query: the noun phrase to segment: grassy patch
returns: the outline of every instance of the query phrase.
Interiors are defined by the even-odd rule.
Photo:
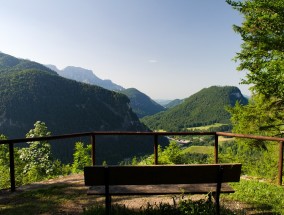
[[[203,131],[208,131],[210,129],[218,128],[222,126],[226,126],[229,124],[216,123],[209,125],[206,126],[192,127],[186,129],[190,131],[196,130]]]
[[[233,183],[232,185],[236,191],[235,193],[223,197],[228,198],[232,200],[236,200],[242,202],[248,203],[258,210],[263,212],[263,213],[268,211],[272,214],[284,214],[284,187],[262,182],[245,180],[241,180],[240,183]]]
[[[182,153],[186,154],[189,153],[206,154],[210,155],[214,153],[214,147],[212,146],[189,146],[191,147],[187,147],[186,149],[183,149]]]

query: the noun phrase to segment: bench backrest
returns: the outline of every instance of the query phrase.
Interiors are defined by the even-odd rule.
[[[217,183],[221,177],[221,182],[237,182],[240,180],[241,168],[241,164],[200,164],[198,165],[162,165],[140,166],[90,166],[84,168],[85,185],[88,186],[103,185],[107,184],[112,185],[134,185],[169,184],[184,184],[213,183]]]

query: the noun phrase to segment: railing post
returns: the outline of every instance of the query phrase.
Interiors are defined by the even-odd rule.
[[[218,161],[218,135],[219,134],[215,133],[215,137],[214,150],[214,161],[217,165]]]
[[[282,141],[280,141],[279,144],[279,155],[278,170],[278,185],[282,186],[280,185],[282,185],[282,181],[283,165],[283,144],[284,142]]]
[[[14,192],[16,190],[15,181],[15,172],[14,157],[14,145],[15,144],[11,143],[9,145],[9,151],[10,167],[10,178],[11,188],[11,192]]]
[[[91,146],[92,144],[91,151],[92,163],[93,167],[96,163],[96,156],[95,151],[96,153],[96,144],[95,146],[96,140],[95,141],[96,138],[95,134],[92,134],[91,137]]]
[[[156,134],[154,134],[154,164],[157,165],[158,163],[158,135]]]

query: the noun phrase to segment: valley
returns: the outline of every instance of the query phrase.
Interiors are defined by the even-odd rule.
[[[210,130],[217,130],[226,131],[230,130],[229,121],[230,116],[224,107],[233,105],[237,101],[245,105],[247,101],[236,87],[221,87],[213,86],[205,89],[183,100],[175,100],[169,108],[163,107],[146,95],[135,88],[125,89],[109,80],[105,81],[99,78],[90,71],[79,67],[67,67],[61,71],[52,65],[45,66],[38,63],[13,57],[0,52],[0,112],[1,120],[0,133],[9,138],[22,138],[32,128],[34,123],[38,121],[45,122],[52,135],[93,131],[147,131],[151,130],[184,131],[196,130],[197,126],[215,124]],[[98,140],[99,161],[107,160],[111,163],[120,161],[137,154],[144,155],[152,151],[147,139],[143,140],[125,138],[121,139],[104,137]],[[63,141],[52,142],[52,150],[55,156],[64,162],[71,162],[74,145]],[[127,149],[129,144],[134,141],[140,142],[131,152]],[[115,151],[122,156],[115,155],[110,151]],[[163,147],[168,144],[164,139]],[[90,142],[86,139],[82,139],[83,142]],[[104,85],[106,81],[109,85]]]

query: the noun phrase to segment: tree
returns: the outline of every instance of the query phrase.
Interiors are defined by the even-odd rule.
[[[0,146],[0,169],[1,173],[0,182],[0,189],[6,188],[9,187],[9,167],[10,169],[9,162],[9,150],[8,145],[2,144]],[[7,139],[4,135],[0,134],[0,140],[5,140]]]
[[[75,145],[75,151],[73,155],[74,156],[74,160],[72,166],[72,172],[77,173],[81,171],[83,171],[84,167],[92,165],[91,152],[91,146],[90,144],[85,147],[84,148],[84,143],[80,142],[76,142]]]
[[[20,158],[24,163],[23,172],[29,176],[27,180],[35,181],[33,180],[38,180],[48,177],[46,176],[52,175],[55,169],[54,160],[52,156],[50,144],[46,141],[34,141],[29,143],[28,141],[29,147],[20,149]],[[27,138],[42,137],[50,136],[52,134],[48,130],[44,122],[38,121],[34,124],[34,129],[31,129],[26,135]]]
[[[233,132],[238,133],[243,133],[263,135],[280,136],[282,135],[283,126],[284,112],[283,111],[279,111],[279,107],[274,105],[275,102],[272,97],[270,100],[266,99],[264,95],[260,94],[255,95],[250,99],[249,104],[244,106],[237,103],[235,107],[228,109],[232,116],[231,120],[233,127]],[[253,140],[249,141],[253,143]]]
[[[1,144],[0,147],[0,170],[1,174],[0,181],[0,189],[8,188],[10,185],[10,166],[9,145],[7,144]],[[23,173],[22,175],[23,167],[23,163],[20,158],[19,153],[19,149],[16,147],[14,147],[14,154],[15,170],[15,174],[16,186],[19,186],[23,184]],[[7,140],[6,136],[0,134],[0,140]]]
[[[284,96],[284,0],[245,0],[241,2],[237,2],[230,0],[226,1],[237,10],[245,17],[241,27],[234,25],[233,29],[240,34],[243,40],[243,44],[241,46],[241,52],[237,53],[235,60],[240,62],[238,69],[240,71],[244,70],[248,71],[246,78],[243,82],[245,84],[253,84],[252,88],[253,92],[263,94],[268,98],[275,97],[283,100]]]
[[[282,136],[284,117],[283,111],[284,109],[284,0],[250,0],[238,1],[226,0],[229,4],[243,15],[244,19],[242,26],[238,26],[234,25],[233,29],[242,37],[243,43],[241,46],[241,51],[236,55],[235,60],[239,63],[238,70],[247,72],[246,78],[241,82],[244,84],[250,84],[253,95],[248,106],[244,106],[238,105],[237,107],[230,110],[235,132],[260,134],[265,135]]]
[[[242,83],[251,85],[250,89],[253,95],[248,105],[243,106],[238,104],[234,108],[230,108],[231,116],[231,121],[233,125],[233,132],[275,136],[283,136],[284,122],[284,24],[284,0],[248,0],[238,1],[226,0],[232,7],[240,12],[243,16],[243,22],[241,26],[234,25],[233,29],[240,35],[243,41],[240,52],[236,54],[235,59],[240,65],[236,68],[240,71],[246,71],[246,76]],[[261,141],[243,139],[238,141],[238,153],[233,157],[237,157],[243,164],[244,172],[257,175],[275,177],[271,170],[276,168],[277,164],[276,153],[277,155],[277,143],[266,144]],[[249,146],[257,146],[255,147],[247,147]],[[259,148],[265,150],[260,151]]]

